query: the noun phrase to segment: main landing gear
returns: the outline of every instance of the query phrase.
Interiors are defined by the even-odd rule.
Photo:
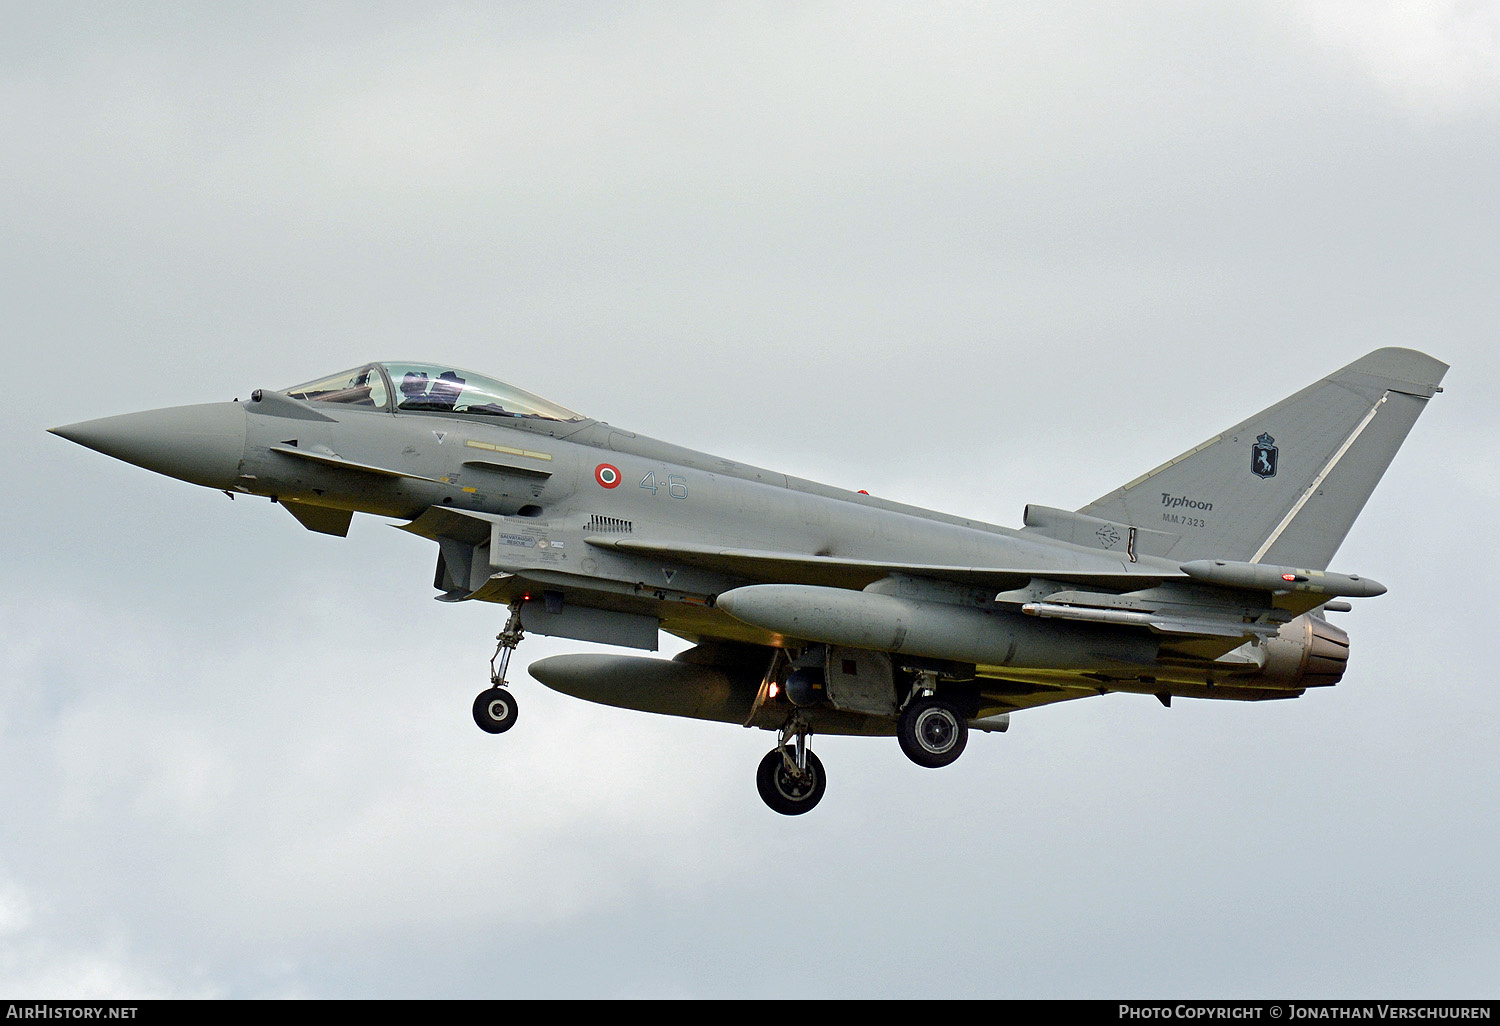
[[[818,804],[826,790],[826,777],[822,763],[807,745],[810,734],[805,724],[795,717],[781,730],[778,745],[762,759],[756,774],[757,786],[763,801],[774,811],[784,815],[798,815],[808,812]]]
[[[520,617],[521,604],[518,600],[510,605],[510,615],[504,628],[497,638],[497,649],[491,660],[491,687],[481,692],[473,703],[473,716],[480,729],[492,734],[504,733],[515,724],[518,711],[516,700],[507,687],[506,675],[511,655],[524,637]]]
[[[920,669],[897,721],[897,738],[903,752],[913,762],[922,767],[937,768],[953,764],[965,750],[969,731],[968,718],[962,693],[938,696],[938,673]],[[800,710],[792,713],[780,731],[778,746],[761,759],[756,776],[758,792],[768,807],[783,815],[801,815],[818,805],[827,786],[823,764],[809,748],[811,732],[807,719]]]
[[[912,762],[927,768],[937,768],[949,765],[961,755],[966,744],[968,731],[967,721],[952,704],[932,697],[924,697],[911,702],[902,713],[898,721],[898,741],[903,751]]]
[[[968,721],[956,705],[935,696],[935,674],[925,673],[918,674],[918,682],[900,715],[897,725],[898,741],[903,751],[912,762],[927,768],[937,768],[949,765],[961,755],[967,742]]]

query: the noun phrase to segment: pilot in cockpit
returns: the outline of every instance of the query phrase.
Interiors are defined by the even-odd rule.
[[[506,383],[442,364],[387,363],[367,365],[282,390],[293,399],[364,406],[407,412],[420,412],[563,421],[571,422],[585,419],[580,415]],[[391,405],[388,387],[397,392]]]
[[[420,399],[428,388],[428,376],[419,371],[408,371],[407,376],[401,379],[401,404],[403,408],[413,399]]]
[[[434,409],[452,410],[466,382],[453,371],[449,370],[441,373],[438,379],[433,385],[428,397],[429,402]]]
[[[402,395],[398,408],[405,408],[409,406],[422,406],[428,383],[428,375],[424,372],[408,372],[404,375],[400,387]]]

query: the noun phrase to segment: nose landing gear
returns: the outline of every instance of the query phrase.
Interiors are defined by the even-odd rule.
[[[506,686],[506,675],[511,655],[524,637],[520,616],[521,604],[519,600],[510,605],[510,615],[503,630],[497,637],[497,649],[491,660],[491,687],[481,692],[473,703],[473,716],[480,729],[492,734],[504,733],[514,725],[518,711],[516,700]]]

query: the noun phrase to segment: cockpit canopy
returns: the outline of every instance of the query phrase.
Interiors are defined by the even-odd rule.
[[[517,387],[492,378],[440,364],[412,363],[375,363],[282,390],[295,399],[371,407],[388,411],[452,413],[574,421],[586,419],[581,415]]]

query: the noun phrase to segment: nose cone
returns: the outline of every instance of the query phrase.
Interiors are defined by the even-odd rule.
[[[228,488],[236,482],[244,453],[246,437],[246,415],[239,403],[217,403],[161,409],[93,420],[50,429],[52,433],[126,462],[185,481],[219,489]]]

